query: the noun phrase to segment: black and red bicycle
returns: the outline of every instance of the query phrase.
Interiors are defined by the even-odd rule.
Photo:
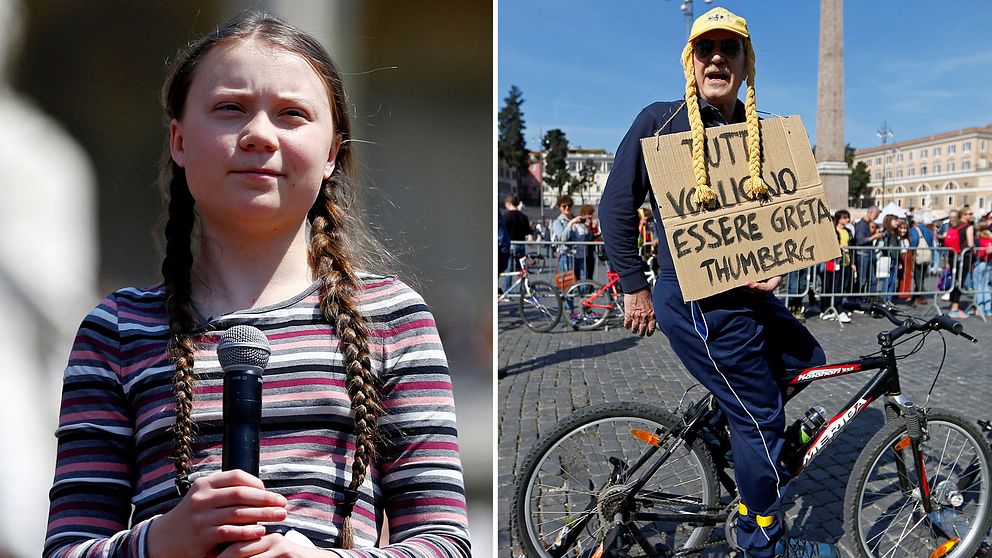
[[[639,403],[610,403],[587,408],[563,420],[529,455],[516,482],[511,521],[527,555],[536,557],[687,556],[724,541],[710,539],[712,528],[723,525],[731,548],[738,501],[736,483],[727,470],[732,464],[727,428],[719,426],[718,411],[712,394],[671,411]],[[992,521],[992,450],[979,426],[957,412],[929,407],[929,394],[921,405],[902,392],[898,361],[918,351],[927,335],[945,331],[974,341],[955,320],[940,316],[925,321],[873,303],[864,310],[887,318],[897,326],[878,335],[879,352],[850,361],[795,371],[780,381],[786,402],[814,381],[878,370],[843,407],[830,416],[813,408],[802,418],[805,436],[792,440],[782,459],[796,476],[854,419],[874,402],[883,404],[885,423],[864,447],[849,478],[844,503],[845,528],[853,552],[859,557],[971,558],[981,546]],[[906,354],[897,356],[896,346],[915,339],[919,342]]]

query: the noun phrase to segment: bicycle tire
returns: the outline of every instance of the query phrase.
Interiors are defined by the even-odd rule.
[[[519,296],[518,304],[521,317],[528,328],[536,332],[543,333],[551,331],[560,321],[562,312],[562,298],[557,289],[549,283],[542,281],[531,281],[527,280],[521,286],[522,291]]]
[[[896,463],[899,458],[894,444],[908,442],[905,420],[900,418],[889,422],[873,436],[856,462],[845,495],[845,532],[849,534],[853,551],[860,557],[887,556],[925,557],[950,540],[945,531],[956,531],[960,541],[949,549],[946,558],[971,558],[979,548],[992,522],[992,451],[983,433],[967,419],[951,411],[934,409],[926,413],[926,437],[920,444],[925,458],[924,468],[932,496],[944,511],[943,515],[924,514],[915,465],[909,451],[903,450],[908,489],[901,485]],[[956,506],[952,504],[955,494],[962,499]]]
[[[587,556],[597,546],[596,535],[602,535],[610,522],[603,520],[604,506],[617,499],[621,485],[610,485],[608,481],[616,466],[609,460],[614,457],[629,466],[648,446],[630,433],[632,426],[653,432],[658,428],[669,429],[680,421],[673,414],[654,406],[635,403],[608,403],[589,407],[565,419],[528,454],[514,487],[511,520],[516,537],[528,556],[546,558],[552,555],[546,550],[563,532],[565,527],[593,513],[572,546],[559,555],[568,557]],[[719,506],[719,485],[713,460],[703,441],[696,439],[688,446],[684,442],[651,478],[646,488],[634,498],[639,511],[646,512],[650,510],[683,513]],[[618,550],[621,556],[648,556],[669,555],[671,550],[686,548],[707,542],[713,524],[667,523],[646,521],[637,525],[632,518],[621,538],[632,546]],[[635,525],[646,546],[636,542]],[[593,497],[596,502],[595,510],[589,511]]]
[[[597,306],[593,309],[582,303],[589,300],[591,296],[602,288],[602,284],[595,281],[586,279],[575,282],[566,290],[563,296],[563,303],[570,311],[568,321],[574,329],[584,331],[594,330],[606,323],[615,304],[612,292],[608,289],[598,294],[592,299]]]

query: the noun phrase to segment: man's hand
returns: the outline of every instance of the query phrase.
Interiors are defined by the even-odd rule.
[[[753,281],[746,284],[745,288],[754,293],[771,293],[778,287],[782,280],[782,276],[776,276],[765,280],[756,282]]]
[[[631,293],[624,294],[624,327],[639,336],[651,336],[656,331],[657,325],[653,308],[650,288],[644,288]]]

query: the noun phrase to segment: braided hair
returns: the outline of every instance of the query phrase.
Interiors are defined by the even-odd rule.
[[[710,187],[705,162],[705,133],[698,102],[698,94],[693,61],[694,46],[691,40],[686,45],[682,54],[683,69],[686,80],[685,97],[692,142],[693,171],[696,182],[694,200],[701,208],[716,200],[716,192]],[[755,56],[750,38],[742,38],[746,57],[747,87],[745,109],[747,128],[749,179],[744,187],[746,193],[754,198],[766,195],[767,186],[761,177],[761,135],[755,97]]]
[[[230,40],[259,40],[304,57],[325,83],[340,144],[331,176],[324,181],[307,217],[310,233],[308,263],[315,280],[319,282],[320,311],[340,341],[347,386],[354,416],[356,449],[349,483],[339,510],[344,519],[339,544],[344,548],[354,547],[351,515],[376,454],[377,443],[380,439],[378,420],[382,413],[379,382],[373,369],[368,325],[358,306],[359,279],[356,270],[381,271],[396,263],[369,230],[356,191],[356,165],[352,145],[347,103],[340,75],[332,60],[317,40],[273,16],[249,10],[191,44],[174,61],[162,91],[162,102],[169,119],[181,119],[197,65],[213,47]],[[195,223],[194,200],[190,193],[184,170],[173,161],[167,152],[160,179],[168,204],[165,256],[162,267],[169,325],[169,353],[175,368],[176,421],[173,428],[176,483],[181,495],[188,491],[194,430],[192,407],[194,391],[194,345],[192,337],[195,322],[192,304],[191,272],[193,264],[192,237]]]

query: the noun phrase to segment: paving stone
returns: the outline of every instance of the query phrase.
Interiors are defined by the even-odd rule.
[[[498,557],[516,556],[519,549],[509,530],[509,508],[513,486],[508,484],[541,434],[549,432],[559,420],[588,405],[609,401],[638,401],[673,408],[693,382],[661,333],[642,339],[624,331],[615,317],[607,331],[577,332],[560,325],[548,334],[533,333],[502,307],[498,314],[498,432]],[[792,533],[835,542],[843,538],[843,501],[849,475],[863,447],[885,422],[881,408],[873,404],[843,430],[790,486],[783,504]],[[992,379],[988,374],[992,357],[992,344],[985,340],[973,345],[958,337],[945,334],[947,350],[943,370],[928,404],[953,409],[975,419],[992,419]],[[891,327],[888,321],[855,314],[853,322],[841,328],[837,323],[811,319],[806,324],[826,350],[829,362],[839,362],[877,351],[876,333]],[[832,414],[871,378],[868,372],[814,383],[790,402],[786,409],[789,422],[813,405],[822,405]],[[903,392],[923,404],[943,354],[941,339],[935,333],[918,353],[899,362]],[[992,339],[992,324],[972,319],[964,321],[966,331],[982,339]],[[909,352],[916,343],[900,345],[900,355]],[[704,392],[698,388],[689,395],[692,401]]]

